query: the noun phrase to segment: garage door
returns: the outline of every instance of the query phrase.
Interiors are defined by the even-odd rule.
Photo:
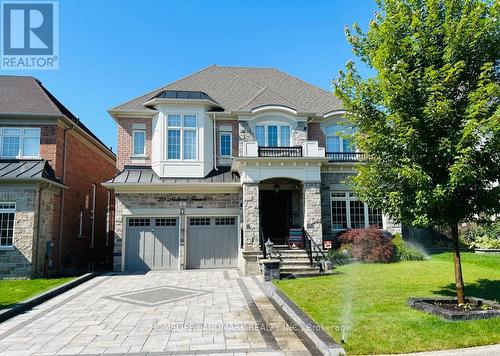
[[[125,246],[125,269],[130,270],[178,269],[179,234],[178,218],[128,218]]]
[[[188,217],[187,251],[186,264],[188,268],[220,268],[237,267],[238,263],[238,240],[237,217]]]

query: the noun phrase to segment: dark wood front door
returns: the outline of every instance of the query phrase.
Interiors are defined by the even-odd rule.
[[[287,236],[288,236],[291,223],[291,191],[287,190],[281,190],[277,192],[273,190],[262,190],[260,193],[260,211],[261,227],[265,242],[269,238],[274,244],[283,245],[287,244]]]

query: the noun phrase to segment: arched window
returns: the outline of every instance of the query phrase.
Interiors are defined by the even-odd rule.
[[[345,135],[354,133],[354,130],[352,128],[338,124],[334,124],[329,126],[324,129],[325,135],[325,148],[326,152],[336,153],[345,152],[355,152],[356,150],[354,144],[350,139],[343,137]]]

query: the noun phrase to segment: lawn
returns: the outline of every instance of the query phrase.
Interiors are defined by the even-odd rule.
[[[452,258],[450,252],[432,256],[429,260],[383,264],[354,264],[341,266],[337,270],[340,274],[320,277],[277,281],[276,285],[283,291],[339,343],[340,337],[340,326],[349,327],[344,348],[348,354],[399,353],[458,348],[500,343],[500,318],[486,320],[459,322],[450,322],[408,307],[406,301],[409,296],[454,296],[454,276]],[[462,253],[462,263],[467,295],[480,297],[500,301],[500,256],[488,256],[471,253]]]
[[[0,280],[0,309],[6,308],[13,304],[41,293],[45,291],[74,279],[74,277],[68,277],[66,278],[34,279],[30,280]]]

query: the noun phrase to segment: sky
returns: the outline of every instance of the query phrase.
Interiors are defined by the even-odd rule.
[[[345,39],[344,26],[357,22],[365,30],[376,9],[374,0],[315,0],[289,1],[271,0],[264,1],[242,0],[144,0],[140,1],[110,0],[59,0],[59,69],[51,71],[0,71],[0,74],[34,76],[93,131],[102,141],[116,152],[116,125],[107,112],[108,109],[211,65],[273,67],[332,92],[331,82],[349,59],[355,59],[350,46]],[[361,67],[361,73],[367,75],[370,71]]]

